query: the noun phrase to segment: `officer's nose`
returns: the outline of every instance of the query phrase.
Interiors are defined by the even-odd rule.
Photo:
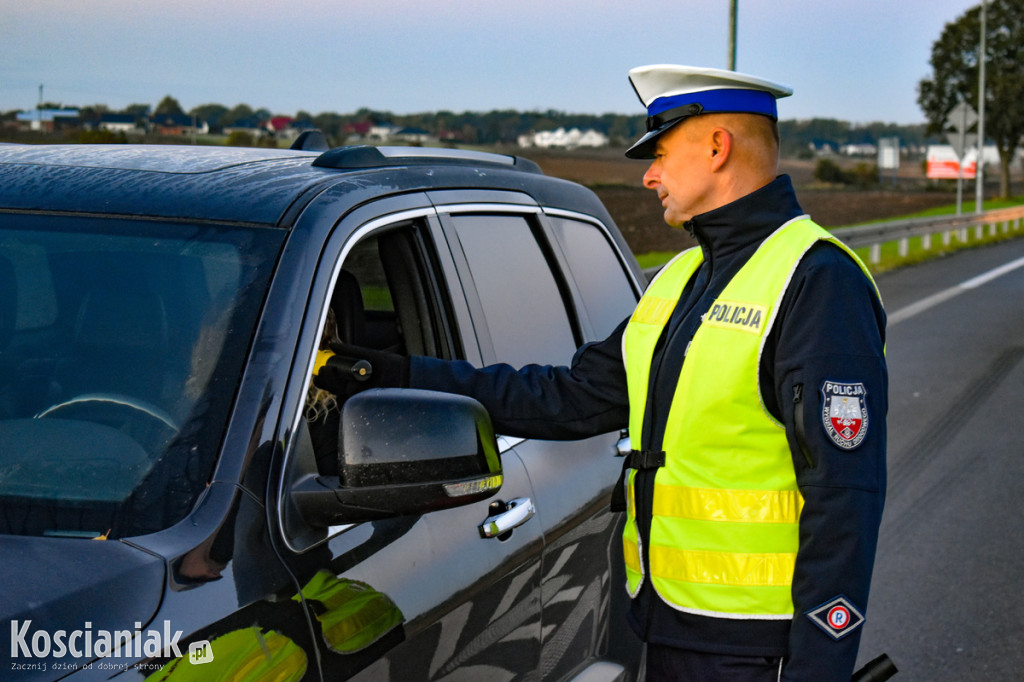
[[[654,161],[645,173],[643,177],[643,185],[649,189],[655,190],[660,183],[660,168],[658,168],[658,162]]]

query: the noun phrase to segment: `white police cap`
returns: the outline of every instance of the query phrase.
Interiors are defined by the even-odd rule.
[[[662,64],[637,67],[629,71],[629,79],[641,102],[647,109],[647,133],[625,152],[628,158],[653,158],[657,137],[681,121],[696,115],[710,113],[752,113],[764,115],[777,120],[776,98],[792,95],[792,87],[737,72],[710,68]]]

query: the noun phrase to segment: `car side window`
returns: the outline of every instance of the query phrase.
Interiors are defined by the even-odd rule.
[[[309,318],[321,323],[317,354],[330,353],[332,345],[341,344],[405,355],[413,354],[450,358],[462,355],[460,337],[454,323],[450,299],[426,217],[406,220],[371,231],[345,250],[343,262],[323,262],[321,277],[333,277],[334,285],[321,308],[310,311]],[[305,475],[338,476],[338,434],[342,407],[347,397],[333,394],[317,385],[312,377],[302,377],[308,383],[301,408],[301,416],[289,460],[287,478],[293,482]],[[307,547],[324,539],[323,533],[314,533],[297,517],[286,511],[284,530],[295,547]]]
[[[336,340],[353,345],[373,348],[398,350],[403,347],[396,319],[395,306],[380,254],[380,237],[370,237],[353,246],[347,257],[335,285],[330,307],[335,319],[336,329],[334,333]]]
[[[631,313],[637,303],[637,297],[621,261],[605,234],[595,225],[578,220],[556,216],[549,216],[555,236],[561,247],[581,297],[583,306],[596,336],[593,340],[604,339]]]
[[[433,251],[424,235],[424,224],[414,221],[378,231],[363,238],[348,251],[335,281],[318,350],[330,351],[332,344],[338,343],[404,355],[411,354],[450,357],[455,346],[448,322],[448,307],[434,275]],[[320,474],[336,475],[338,417],[344,397],[330,395],[312,383],[306,396],[306,420],[311,432]]]
[[[518,367],[530,363],[564,364],[569,362],[578,345],[572,329],[563,291],[555,277],[549,259],[530,222],[523,216],[458,214],[451,216],[483,313],[496,360]]]

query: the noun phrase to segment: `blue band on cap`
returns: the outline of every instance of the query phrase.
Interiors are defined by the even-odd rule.
[[[753,113],[765,115],[777,119],[776,99],[771,93],[760,90],[738,89],[716,89],[659,98],[653,101],[648,108],[648,116],[655,116],[669,110],[695,103],[701,104],[702,113],[726,112],[731,113]]]

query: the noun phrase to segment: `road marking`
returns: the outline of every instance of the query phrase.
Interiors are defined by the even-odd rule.
[[[914,316],[969,290],[977,288],[999,277],[1024,266],[1024,258],[1020,258],[993,269],[987,272],[967,280],[959,284],[934,294],[894,312],[887,319],[887,326],[891,326]]]

